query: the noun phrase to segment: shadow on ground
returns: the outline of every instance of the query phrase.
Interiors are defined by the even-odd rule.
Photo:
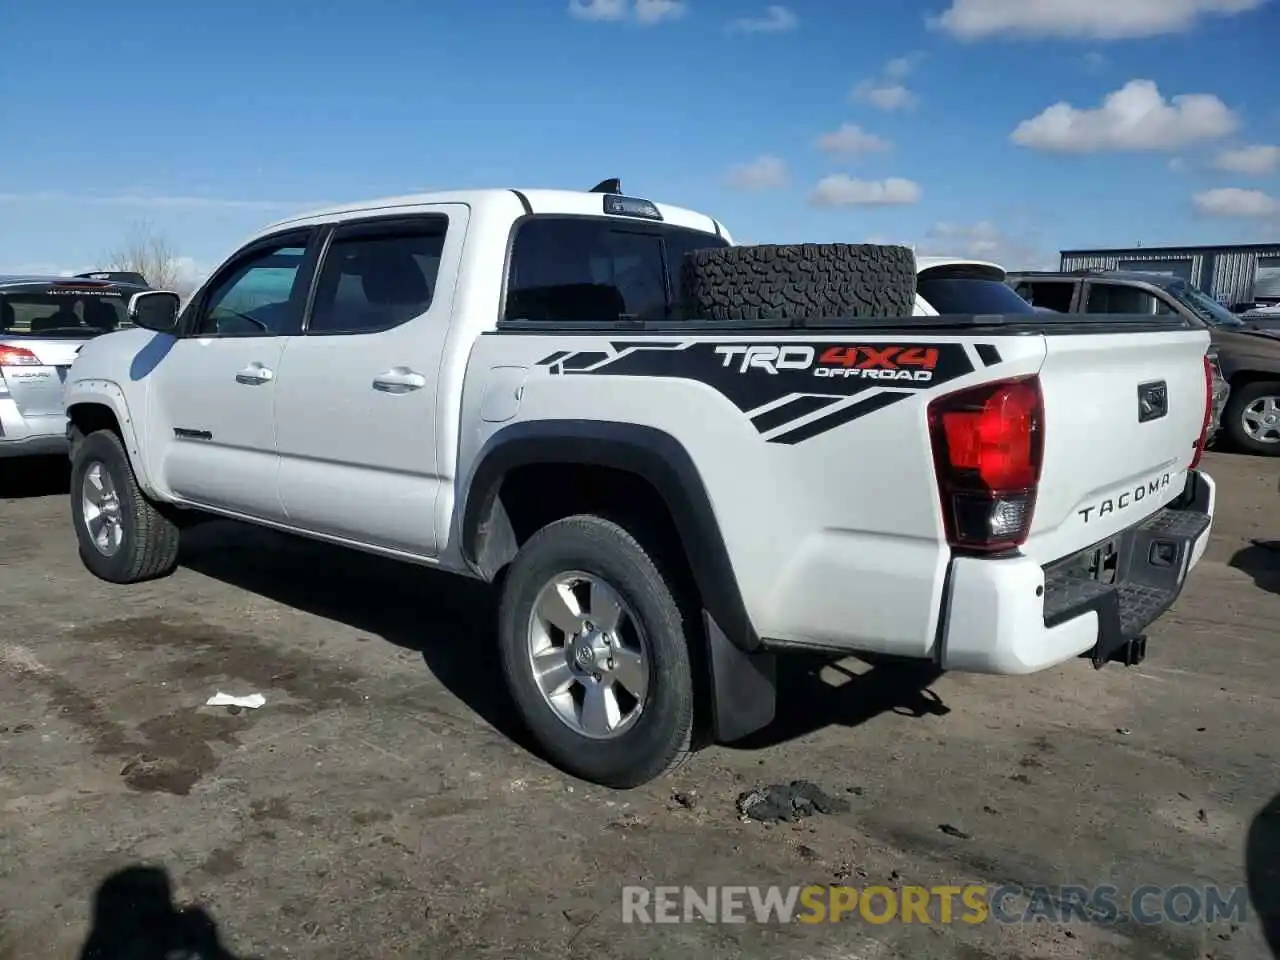
[[[116,872],[103,881],[95,895],[92,927],[79,956],[81,960],[239,960],[221,944],[216,922],[200,907],[176,907],[173,901],[171,884],[166,871],[158,867],[132,866]]]
[[[184,532],[181,563],[189,569],[296,609],[346,625],[355,630],[420,654],[435,677],[490,725],[528,750],[532,746],[502,685],[496,647],[496,605],[492,590],[487,584],[405,563],[247,525],[214,521]]]
[[[193,528],[184,535],[182,564],[192,570],[283,604],[337,622],[421,654],[434,676],[489,724],[519,745],[536,753],[513,707],[496,666],[496,596],[487,584],[409,564],[249,526],[219,521]],[[855,674],[826,658],[790,655],[779,658],[778,715],[769,728],[731,746],[736,749],[757,749],[777,745],[831,725],[856,726],[888,710],[917,717],[946,714],[949,710],[928,688],[940,674],[934,667],[876,662],[867,673]],[[822,676],[823,667],[845,676],[837,686]]]
[[[951,711],[930,688],[942,673],[933,663],[866,659],[867,670],[858,673],[829,656],[792,654],[778,657],[777,717],[769,727],[729,746],[735,749],[755,750],[782,744],[829,726],[856,727],[888,711],[915,718],[945,715]]]
[[[69,490],[70,466],[66,456],[46,457],[8,457],[0,461],[0,499],[25,499],[67,494]]]
[[[1273,957],[1280,957],[1280,794],[1276,794],[1254,817],[1247,834],[1245,856],[1245,872],[1251,902]]]
[[[1280,593],[1280,541],[1256,539],[1251,541],[1250,545],[1239,550],[1231,559],[1229,565],[1251,576],[1258,588],[1274,593]]]

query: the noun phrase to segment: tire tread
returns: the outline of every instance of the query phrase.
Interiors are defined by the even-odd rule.
[[[913,315],[918,277],[914,252],[909,247],[868,244],[831,243],[736,246],[695,250],[686,255],[681,267],[684,312],[692,319],[725,320],[791,320],[805,318],[899,318]]]
[[[86,436],[72,436],[73,473],[72,498],[80,496],[74,466],[84,454],[87,445],[104,445],[102,460],[114,459],[115,478],[120,484],[120,498],[123,508],[130,511],[132,532],[125,545],[126,561],[121,564],[106,562],[117,558],[106,558],[92,552],[92,547],[81,542],[81,553],[91,571],[102,579],[124,584],[141,582],[169,575],[177,566],[180,544],[180,530],[139,487],[126,451],[119,435],[114,430],[98,430]],[[81,538],[80,524],[77,520],[77,536]]]

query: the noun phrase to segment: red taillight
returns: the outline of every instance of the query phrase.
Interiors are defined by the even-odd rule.
[[[1205,388],[1203,417],[1201,431],[1195,445],[1193,456],[1190,465],[1190,469],[1195,469],[1199,464],[1204,454],[1212,419],[1214,375],[1214,366],[1207,353],[1203,359]]]
[[[1034,509],[1043,451],[1043,399],[1038,376],[991,383],[935,399],[929,406],[929,423],[947,541],[955,548],[988,552],[1007,550],[1022,545],[1028,534]]]
[[[41,360],[32,352],[24,348],[0,345],[0,366],[41,365]]]

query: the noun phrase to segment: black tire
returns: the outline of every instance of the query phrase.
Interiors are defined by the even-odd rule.
[[[1236,449],[1256,455],[1280,457],[1280,440],[1270,443],[1259,440],[1249,434],[1245,428],[1244,413],[1252,404],[1269,397],[1274,398],[1280,406],[1280,381],[1254,381],[1232,388],[1223,416],[1222,431],[1228,440]]]
[[[694,722],[694,691],[686,619],[670,583],[652,557],[625,528],[598,516],[580,515],[553,522],[530,537],[509,567],[503,584],[499,618],[499,647],[506,681],[521,718],[546,757],[559,768],[586,781],[623,790],[644,784],[675,768],[690,754]],[[556,715],[535,682],[529,652],[529,625],[538,593],[552,579],[571,570],[597,576],[613,587],[635,614],[648,639],[650,656],[647,691],[641,712],[630,728],[609,739],[593,739],[571,728]]]
[[[177,565],[179,546],[179,529],[139,488],[127,455],[119,436],[112,430],[101,430],[73,439],[71,474],[71,511],[82,562],[95,576],[108,582],[124,584],[140,582],[168,575]],[[85,477],[91,467],[100,462],[115,489],[119,509],[119,519],[123,534],[119,549],[109,556],[97,548],[86,527],[83,500]]]
[[[691,319],[728,320],[768,319],[773,320],[886,317],[899,318],[913,315],[916,290],[916,263],[913,251],[907,247],[864,244],[800,244],[743,246],[700,249],[687,254],[682,265],[683,312]]]

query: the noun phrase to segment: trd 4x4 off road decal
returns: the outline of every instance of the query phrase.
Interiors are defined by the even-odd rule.
[[[717,390],[751,418],[753,425],[771,443],[795,444],[915,394],[971,373],[976,368],[962,343],[911,344],[814,341],[800,342],[648,342],[611,342],[611,351],[558,351],[538,361],[550,374],[675,378],[697,380]]]

